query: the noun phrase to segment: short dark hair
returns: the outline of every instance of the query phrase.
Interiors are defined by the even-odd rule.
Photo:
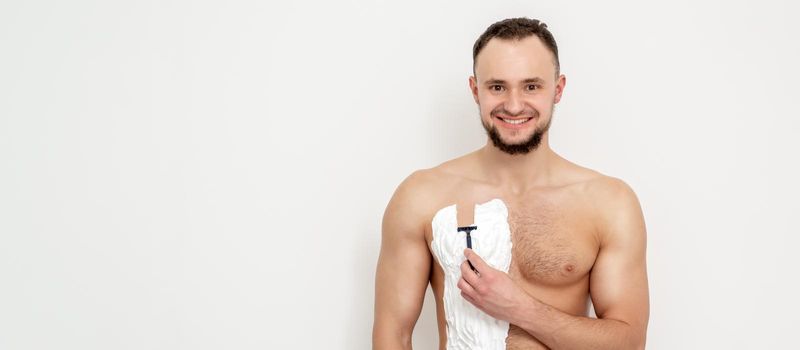
[[[486,30],[476,41],[473,47],[473,75],[474,73],[476,60],[479,53],[492,38],[496,38],[508,40],[519,40],[536,35],[552,53],[554,57],[554,62],[556,77],[559,74],[560,68],[557,45],[552,33],[548,29],[545,23],[535,19],[521,17],[501,20],[489,26]]]

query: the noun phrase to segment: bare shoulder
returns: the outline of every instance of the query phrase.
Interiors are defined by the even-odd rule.
[[[643,217],[639,201],[633,189],[626,182],[619,178],[607,175],[597,171],[577,165],[565,160],[561,171],[562,177],[577,198],[589,206],[595,224],[597,237],[602,242],[607,243],[611,241],[638,239],[637,235],[644,235],[644,228]]]
[[[585,183],[584,189],[589,196],[595,200],[610,204],[624,202],[629,202],[636,199],[636,195],[632,188],[623,180],[618,178],[595,172],[597,174],[587,181]]]
[[[430,168],[416,170],[405,179],[398,188],[398,191],[402,191],[408,196],[417,201],[421,201],[433,203],[438,201],[447,194],[450,189],[458,186],[458,184],[464,181],[464,174],[469,173],[465,170],[470,168],[472,160],[469,154],[461,157],[449,160],[434,167]]]
[[[619,204],[636,200],[636,195],[630,186],[621,179],[607,175],[595,170],[575,164],[565,159],[561,158],[561,163],[559,167],[558,175],[562,184],[575,190],[577,194],[593,203],[604,206]]]
[[[403,231],[423,232],[429,221],[430,217],[444,197],[448,187],[453,186],[453,175],[447,171],[447,167],[439,166],[432,168],[415,170],[399,184],[387,206],[384,215],[384,228],[391,227],[404,227]]]
[[[643,239],[645,234],[644,221],[640,203],[637,196],[631,186],[621,179],[614,177],[600,174],[585,184],[584,190],[597,215],[599,232],[601,240],[607,242],[611,240],[621,240],[626,241]]]
[[[429,200],[431,195],[431,189],[435,188],[437,179],[436,175],[432,169],[420,169],[413,172],[404,179],[398,186],[390,202],[392,204],[401,205],[408,208],[421,208],[418,204]]]

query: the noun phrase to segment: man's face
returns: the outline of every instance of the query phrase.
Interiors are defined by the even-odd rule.
[[[470,77],[470,87],[480,111],[481,121],[488,135],[498,149],[509,154],[524,154],[536,149],[549,128],[555,104],[559,102],[566,78],[561,74],[556,80],[556,75],[553,55],[537,36],[532,36],[519,40],[507,40],[492,38],[479,53],[475,65],[475,77]]]

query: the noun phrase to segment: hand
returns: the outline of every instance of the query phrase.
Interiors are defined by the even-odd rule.
[[[518,314],[523,310],[523,306],[530,303],[530,296],[505,273],[491,267],[471,249],[465,249],[464,253],[467,259],[460,266],[462,275],[457,285],[461,292],[462,297],[492,317],[512,323]],[[469,261],[475,268],[476,272],[470,268]]]

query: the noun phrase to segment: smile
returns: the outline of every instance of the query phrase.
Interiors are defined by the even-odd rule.
[[[507,119],[499,118],[505,122],[512,124],[520,124],[524,123],[528,121],[533,118],[518,119],[514,120],[510,119]]]
[[[498,117],[495,117],[498,119],[508,126],[513,126],[517,127],[527,123],[528,122],[533,119],[533,117],[516,119],[510,119]]]

